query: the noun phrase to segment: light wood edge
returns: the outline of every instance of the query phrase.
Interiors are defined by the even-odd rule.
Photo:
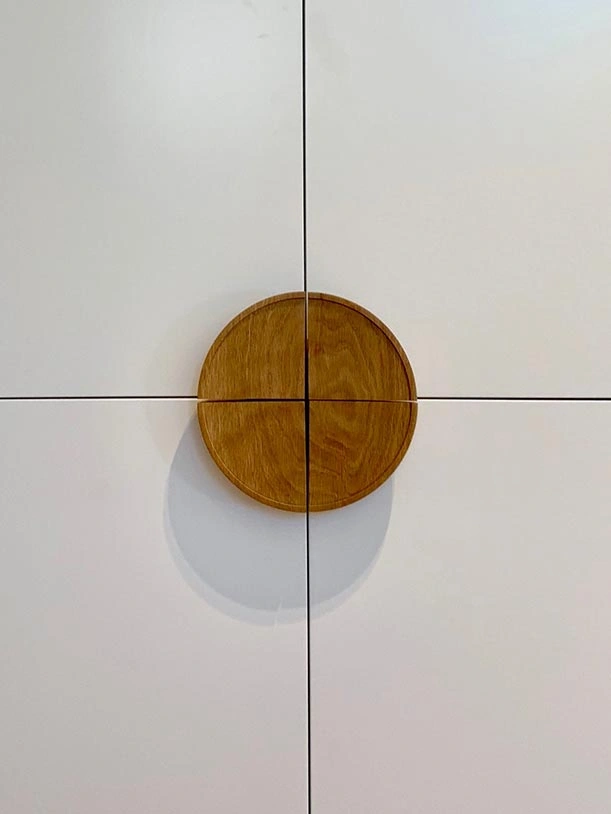
[[[259,502],[277,509],[298,513],[306,513],[307,509],[306,504],[294,505],[276,501],[252,489],[235,475],[225,464],[223,459],[217,452],[212,439],[208,431],[203,408],[205,402],[197,404],[197,414],[200,431],[209,452],[215,463],[230,482],[245,494]],[[223,403],[221,402],[207,402],[210,403]],[[306,471],[303,478],[307,477]],[[307,496],[307,487],[305,490]],[[305,411],[305,400],[304,403],[303,401]]]
[[[408,384],[409,398],[401,401],[406,401],[413,402],[417,401],[417,393],[414,373],[406,353],[397,338],[389,328],[377,317],[365,308],[356,303],[336,295],[320,292],[308,292],[308,300],[313,299],[328,301],[337,303],[353,310],[365,317],[380,329],[392,344],[402,363],[404,368]],[[374,399],[369,399],[366,401],[377,401]]]
[[[222,399],[205,399],[202,393],[204,375],[207,365],[211,363],[222,344],[235,327],[238,324],[245,318],[259,310],[275,303],[287,300],[297,299],[301,299],[305,300],[305,295],[303,291],[287,292],[266,298],[255,303],[239,313],[226,325],[216,337],[207,354],[202,365],[198,382],[197,395],[198,401],[222,401]],[[304,308],[304,321],[305,319],[305,306]]]
[[[308,506],[308,511],[312,513],[333,510],[346,506],[359,501],[379,488],[396,470],[402,461],[411,443],[415,430],[418,409],[417,402],[406,401],[396,402],[410,405],[410,418],[406,433],[401,446],[394,459],[377,479],[354,495],[319,506],[314,507]],[[381,403],[373,400],[359,403]],[[344,400],[343,403],[350,403],[350,400]],[[335,401],[332,403],[339,403],[341,402]]]

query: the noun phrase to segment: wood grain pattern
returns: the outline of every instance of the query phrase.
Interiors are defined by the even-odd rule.
[[[310,452],[309,485],[309,510],[322,511],[348,505],[373,491],[389,477],[403,458],[413,435],[417,413],[415,381],[407,356],[389,329],[363,307],[328,294],[308,294],[308,340],[309,394],[305,394],[305,294],[300,292],[271,297],[242,312],[221,332],[207,355],[200,377],[198,415],[202,436],[215,462],[233,484],[256,500],[283,510],[306,511],[306,442]],[[306,409],[311,417],[306,431]]]
[[[359,500],[376,489],[393,473],[405,454],[413,436],[417,414],[417,404],[408,402],[354,402],[310,401],[309,440],[310,458],[309,509],[314,512],[338,508]]]
[[[263,503],[281,509],[303,513],[306,509],[305,410],[305,402],[202,402],[198,404],[198,419],[203,438],[213,459],[231,482],[248,495]]]
[[[311,399],[363,400],[416,400],[416,388],[412,369],[405,353],[391,331],[371,313],[355,303],[328,294],[310,293],[308,299],[309,395]]]
[[[208,352],[201,371],[198,389],[198,398],[212,400],[258,399],[303,399],[305,395],[305,298],[302,291],[275,296],[259,302],[242,312],[223,329]]]

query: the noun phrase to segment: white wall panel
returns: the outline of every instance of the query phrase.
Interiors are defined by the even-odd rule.
[[[309,287],[354,299],[375,312],[397,334],[412,360],[420,394],[428,396],[611,396],[611,262],[609,145],[611,141],[611,8],[603,1],[478,0],[474,2],[390,0],[375,4],[361,0],[308,0],[308,185]]]
[[[311,647],[313,811],[317,814],[440,814],[516,814],[598,814],[610,810],[611,644],[611,505],[608,494],[611,477],[611,404],[605,403],[422,402],[412,448],[390,483],[358,504],[310,519],[312,615]],[[334,600],[324,594],[330,568],[351,568],[360,565],[349,577],[353,587]]]
[[[277,814],[306,811],[305,522],[303,516],[266,509],[244,496],[217,472],[203,448],[191,402],[71,402],[0,403],[0,515],[2,519],[2,568],[0,572],[0,640],[3,656],[0,702],[0,810],[14,814],[65,814],[69,812],[140,814],[259,811]]]
[[[263,296],[302,287],[301,189],[300,8],[288,0],[131,0],[46,0],[2,0],[0,7],[0,307],[0,395],[194,395],[202,357],[216,334],[235,313]]]

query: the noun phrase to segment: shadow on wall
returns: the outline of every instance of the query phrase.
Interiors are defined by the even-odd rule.
[[[170,548],[181,573],[194,590],[216,608],[234,618],[263,625],[303,620],[306,603],[305,570],[305,516],[266,507],[245,496],[228,481],[217,468],[206,452],[195,415],[182,437],[172,463],[167,487],[165,524]],[[392,506],[392,485],[390,479],[376,492],[359,502],[339,510],[310,515],[310,586],[312,615],[320,615],[339,605],[358,588],[372,568],[383,544]]]

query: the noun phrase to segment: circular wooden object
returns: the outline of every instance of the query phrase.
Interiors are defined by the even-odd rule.
[[[198,418],[204,442],[218,466],[237,487],[260,502],[288,511],[322,511],[347,505],[372,492],[389,477],[402,460],[413,436],[417,414],[415,381],[407,356],[390,330],[372,314],[356,304],[328,294],[309,294],[307,304],[303,292],[275,296],[249,307],[228,324],[215,341],[204,362],[198,388]],[[306,391],[306,320],[308,338]]]

